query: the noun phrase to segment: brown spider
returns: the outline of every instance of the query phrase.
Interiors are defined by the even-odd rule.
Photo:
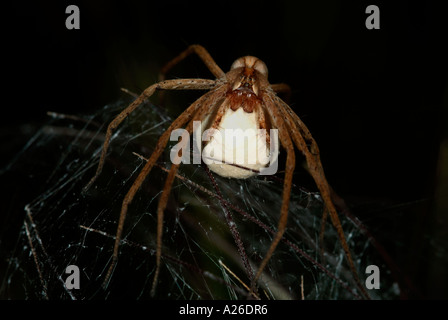
[[[294,146],[305,156],[308,169],[318,188],[324,203],[324,220],[329,215],[336,230],[355,280],[362,293],[369,297],[359,279],[333,200],[335,196],[325,177],[319,154],[319,149],[307,127],[286,103],[275,94],[278,93],[289,93],[289,86],[285,84],[270,84],[267,79],[268,73],[266,65],[260,59],[250,56],[241,57],[233,63],[229,72],[225,74],[201,45],[191,45],[162,69],[160,81],[144,90],[141,95],[117,116],[108,126],[105,139],[96,173],[84,189],[87,190],[97,178],[102,171],[113,131],[123,120],[157,90],[209,90],[188,107],[168,128],[159,139],[154,151],[123,199],[116,235],[111,263],[103,285],[106,286],[118,259],[121,237],[128,208],[138,190],[167,145],[172,131],[185,126],[190,135],[193,131],[193,121],[203,121],[208,118],[208,127],[219,128],[222,120],[230,113],[239,111],[243,117],[252,114],[255,118],[259,129],[278,128],[278,135],[281,145],[286,151],[286,164],[281,208],[277,231],[268,250],[255,275],[251,280],[251,291],[256,290],[256,284],[283,235],[286,229],[292,180],[296,162]],[[186,79],[164,80],[164,76],[172,67],[192,53],[196,54],[216,78],[215,80],[203,79]],[[171,188],[179,166],[173,162],[170,168],[157,208],[157,227],[156,266],[151,293],[154,295],[158,279],[161,263],[162,241],[162,230],[164,214]],[[227,173],[223,175],[239,178],[238,174]],[[210,167],[213,171],[224,174]]]

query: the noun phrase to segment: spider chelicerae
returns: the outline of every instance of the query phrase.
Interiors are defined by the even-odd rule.
[[[293,175],[296,162],[294,146],[304,155],[309,172],[315,181],[324,203],[324,220],[328,214],[336,230],[351,271],[358,286],[363,295],[368,298],[368,294],[361,283],[350,252],[335,206],[336,195],[326,180],[320,158],[318,146],[307,127],[288,105],[276,93],[290,93],[289,85],[283,84],[269,84],[268,79],[268,71],[264,62],[254,56],[244,56],[234,61],[229,72],[225,73],[215,62],[205,48],[199,45],[191,45],[162,68],[160,81],[148,87],[125,109],[113,119],[108,126],[98,166],[95,174],[86,186],[85,191],[93,184],[102,171],[113,132],[127,116],[158,90],[209,90],[177,117],[160,137],[153,152],[123,199],[116,235],[111,263],[103,283],[106,287],[118,259],[122,233],[129,205],[165,148],[174,129],[184,128],[190,134],[194,133],[194,121],[204,122],[208,128],[222,130],[235,124],[234,120],[245,121],[246,125],[254,129],[277,129],[280,144],[286,151],[286,158],[281,210],[277,229],[270,246],[251,281],[251,294],[256,290],[257,282],[286,230]],[[151,292],[154,296],[161,266],[163,222],[165,210],[172,185],[181,162],[175,160],[171,165],[158,203],[157,219],[156,266]],[[165,74],[175,65],[193,53],[200,58],[216,79],[185,79],[165,80]],[[246,178],[255,174],[264,165],[257,163],[249,170],[236,166],[225,159],[220,159],[225,161],[221,164],[208,166],[211,170],[221,175],[233,178]],[[269,134],[265,134],[262,148],[269,153]],[[211,143],[217,138],[212,135],[203,143]],[[180,151],[177,157],[182,156]]]

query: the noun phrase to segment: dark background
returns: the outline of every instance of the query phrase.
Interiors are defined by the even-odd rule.
[[[375,235],[386,242],[393,241],[395,232],[406,241],[405,249],[416,254],[397,256],[401,266],[416,282],[422,297],[433,298],[447,297],[447,284],[446,258],[435,257],[430,241],[446,241],[447,210],[445,197],[434,197],[444,193],[441,177],[447,164],[439,154],[448,135],[446,128],[447,102],[447,62],[445,22],[442,9],[430,2],[388,1],[276,1],[125,1],[120,2],[100,1],[36,1],[18,2],[2,8],[2,59],[3,93],[1,134],[2,152],[0,157],[2,167],[22,148],[35,129],[47,120],[46,111],[74,114],[89,114],[122,96],[119,88],[124,87],[138,93],[157,80],[157,71],[169,60],[189,45],[197,43],[205,47],[225,72],[236,58],[247,54],[257,56],[267,63],[271,83],[287,82],[293,90],[292,107],[307,125],[320,146],[323,164],[330,183],[353,207],[360,218],[373,228]],[[212,77],[197,57],[192,57],[171,72],[173,77]],[[26,200],[26,195],[12,197],[7,193],[11,186],[2,181],[2,208],[8,217]],[[74,3],[80,8],[81,30],[68,30],[65,26],[65,7]],[[369,30],[365,27],[366,7],[375,3],[380,9],[381,30]],[[185,95],[185,105],[194,98],[190,92]],[[9,223],[8,219],[1,218],[1,224]],[[383,221],[393,221],[390,226]],[[0,238],[3,244],[8,240]]]

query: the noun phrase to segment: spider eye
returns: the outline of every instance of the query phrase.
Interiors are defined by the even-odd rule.
[[[262,74],[267,77],[268,73],[268,70],[266,64],[262,61],[261,60],[257,60],[254,65],[253,68],[258,71]]]
[[[234,61],[231,67],[231,70],[236,69],[241,67],[245,67],[252,68],[256,70],[262,74],[267,77],[268,73],[268,71],[267,67],[264,62],[255,57],[251,56],[246,56],[238,59]]]
[[[243,67],[246,65],[244,59],[244,57],[240,58],[234,61],[233,64],[232,64],[230,69],[233,70],[238,68]]]

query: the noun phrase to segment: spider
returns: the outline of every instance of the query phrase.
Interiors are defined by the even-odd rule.
[[[276,93],[290,94],[290,87],[285,84],[269,84],[268,79],[268,70],[264,62],[254,56],[244,56],[234,61],[229,72],[225,73],[216,63],[205,48],[196,44],[189,47],[165,65],[161,72],[160,81],[148,87],[125,109],[114,118],[108,126],[96,172],[84,189],[85,192],[95,181],[102,171],[113,132],[128,115],[158,90],[209,90],[177,117],[160,137],[153,152],[127,193],[123,200],[117,228],[112,257],[103,285],[107,286],[118,259],[122,233],[129,205],[168,143],[172,131],[184,127],[189,134],[193,134],[193,121],[206,121],[209,128],[218,128],[238,112],[238,118],[246,117],[251,119],[256,129],[274,128],[278,130],[278,136],[281,145],[286,151],[286,159],[281,208],[277,229],[270,246],[251,281],[251,293],[256,290],[257,282],[286,230],[292,180],[296,162],[294,145],[305,156],[307,167],[317,186],[324,203],[324,220],[328,214],[336,230],[351,271],[359,288],[364,295],[368,296],[358,276],[334,203],[335,195],[325,177],[319,154],[319,148],[307,127],[288,105]],[[161,266],[162,236],[164,214],[171,188],[180,164],[179,162],[171,164],[158,204],[157,211],[156,265],[152,286],[151,293],[154,296]],[[175,65],[191,54],[196,54],[214,76],[215,80],[197,78],[165,80],[165,74]],[[224,165],[228,169],[222,169],[223,165],[208,166],[219,175],[237,178],[246,178],[252,174],[241,174],[241,170],[230,170],[231,165]]]

